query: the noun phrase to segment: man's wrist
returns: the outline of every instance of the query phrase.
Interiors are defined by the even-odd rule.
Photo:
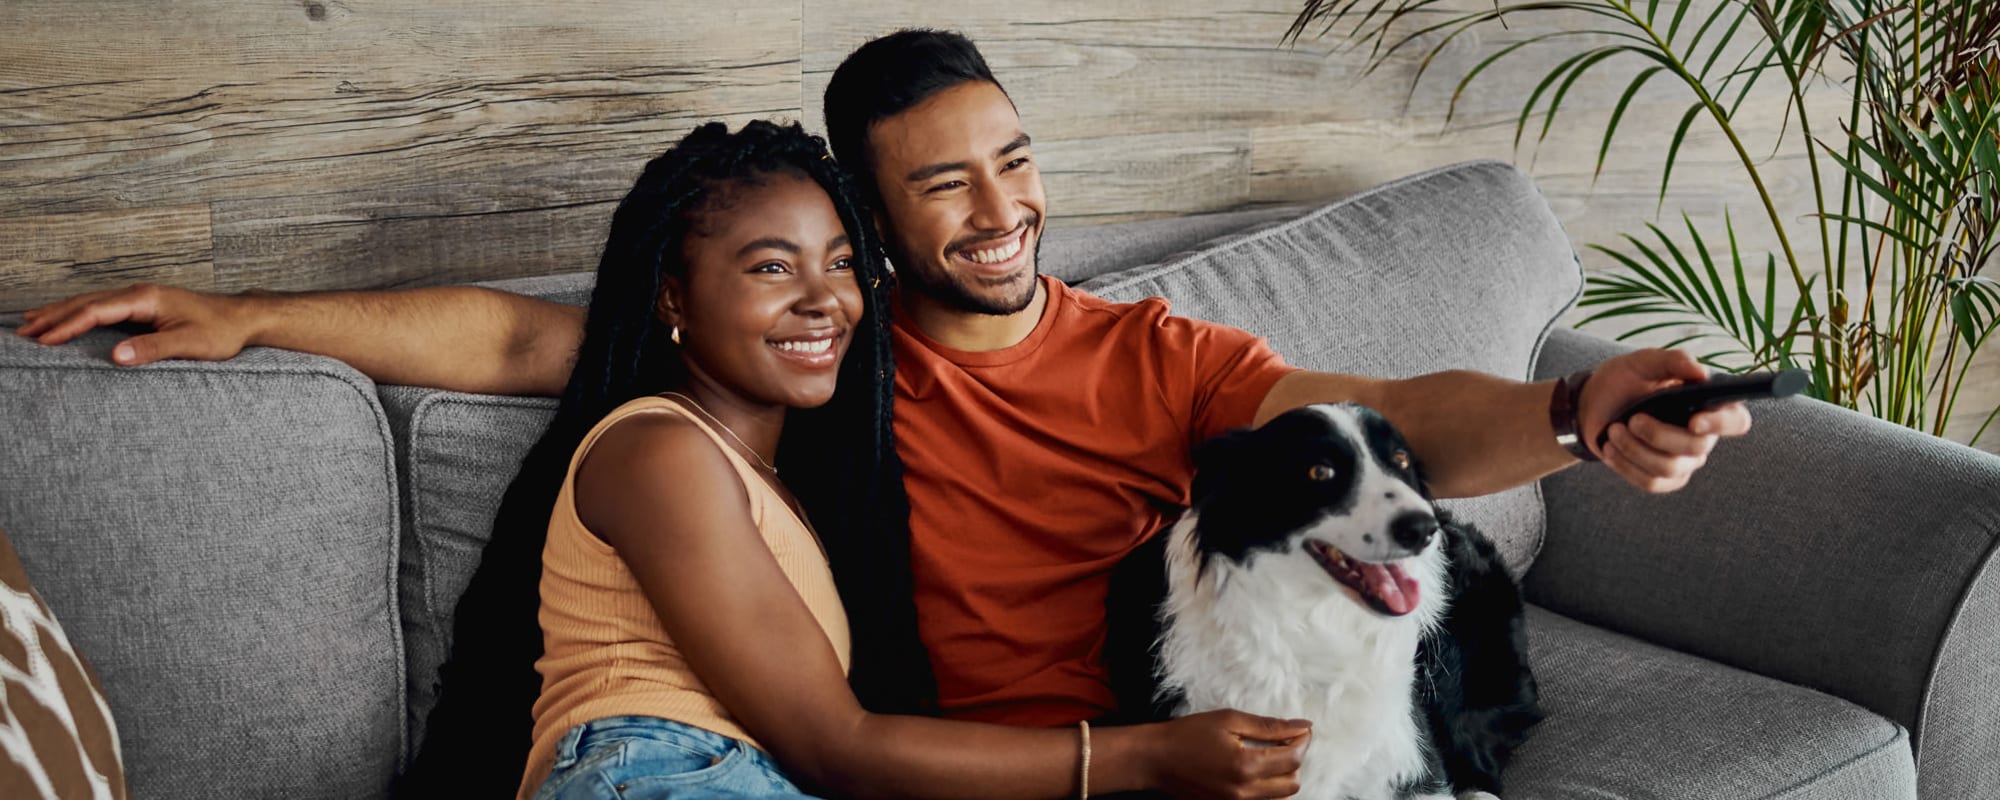
[[[216,298],[221,301],[220,313],[242,338],[241,346],[275,346],[270,340],[270,329],[276,316],[275,307],[287,295],[262,289],[250,289],[230,295],[220,295]]]
[[[1580,419],[1580,403],[1584,386],[1592,374],[1592,369],[1583,369],[1557,380],[1552,391],[1549,410],[1551,427],[1558,445],[1580,461],[1593,462],[1599,460],[1595,453],[1591,451],[1586,442]]]

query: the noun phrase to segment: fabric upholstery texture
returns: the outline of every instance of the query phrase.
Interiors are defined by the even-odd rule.
[[[1310,211],[1293,219],[1223,238],[1181,258],[1092,278],[1078,287],[1116,302],[1166,296],[1177,314],[1229,324],[1263,336],[1290,362],[1310,369],[1385,377],[1403,377],[1450,369],[1470,369],[1522,380],[1530,376],[1543,335],[1581,290],[1581,271],[1568,239],[1531,181],[1508,164],[1477,162],[1413,176]],[[1533,561],[1543,531],[1543,503],[1534,485],[1480,498],[1445,502],[1446,506],[1493,538],[1517,575]]]
[[[379,794],[398,765],[402,744],[402,660],[394,577],[397,545],[396,480],[388,429],[369,382],[343,364],[296,354],[256,349],[221,364],[174,362],[140,368],[113,367],[107,356],[118,335],[100,332],[63,348],[45,348],[0,329],[0,490],[0,519],[40,591],[100,676],[120,733],[131,791],[136,797],[353,798]]]
[[[1915,797],[1915,775],[1904,729],[1850,702],[1602,630],[1531,605],[1528,616],[1531,662],[1535,667],[1546,715],[1504,774],[1505,797],[1538,800],[1763,800],[1894,800]]]
[[[0,796],[22,800],[122,800],[128,796],[115,726],[97,678],[73,647],[50,608],[35,591],[5,532],[0,530]]]
[[[2000,458],[1816,401],[1793,399],[1755,405],[1752,433],[1722,445],[1687,489],[1652,497],[1630,489],[1605,469],[1571,469],[1542,481],[1549,506],[1549,539],[1525,586],[1531,599],[1561,613],[1718,661],[1848,698],[1911,729],[1927,797],[2000,797],[2000,665],[2000,587],[1995,587],[1994,552],[2000,544]],[[1540,371],[1546,376],[1598,361],[1622,348],[1571,330],[1552,338]]]
[[[386,385],[379,394],[396,435],[404,492],[404,532],[399,563],[399,594],[404,620],[404,643],[408,667],[408,745],[412,754],[421,742],[425,721],[438,696],[439,669],[449,655],[456,606],[490,538],[496,511],[522,460],[554,415],[555,399],[499,397]]]

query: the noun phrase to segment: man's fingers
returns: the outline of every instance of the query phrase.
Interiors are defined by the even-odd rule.
[[[19,332],[24,336],[35,336],[46,330],[51,326],[66,319],[80,309],[111,296],[122,290],[104,290],[84,294],[49,303],[24,313],[24,320],[32,317],[32,324],[22,326]]]
[[[1624,423],[1612,426],[1604,457],[1605,463],[1633,484],[1647,491],[1656,493],[1672,491],[1684,486],[1688,477],[1705,462],[1705,457],[1682,457],[1660,452],[1638,438]]]
[[[1646,364],[1655,374],[1646,377],[1661,380],[1676,380],[1686,382],[1698,382],[1706,380],[1709,375],[1708,369],[1703,365],[1688,351],[1676,349],[1647,350]]]
[[[113,348],[112,358],[114,362],[127,366],[137,366],[165,359],[224,360],[235,356],[239,351],[231,350],[192,328],[183,327],[130,337]]]
[[[41,343],[47,345],[60,345],[94,328],[130,321],[139,322],[153,322],[155,310],[147,296],[134,292],[121,292],[110,296],[90,295],[78,298],[60,307],[52,309],[46,317],[38,318],[34,331],[24,331],[23,335],[34,336]]]
[[[48,304],[23,313],[24,324],[17,329],[17,334],[24,337],[32,337],[37,336],[55,322],[62,318],[62,311],[82,298],[80,297]]]
[[[1648,474],[1640,467],[1632,463],[1618,447],[1615,442],[1607,441],[1599,457],[1605,466],[1634,486],[1651,493],[1661,493],[1677,488],[1660,479]]]
[[[1717,440],[1716,435],[1693,432],[1689,429],[1666,424],[1650,416],[1642,414],[1635,416],[1627,426],[1636,437],[1656,451],[1670,456],[1687,457],[1706,457],[1715,447]]]
[[[1741,402],[1733,402],[1695,414],[1689,421],[1689,429],[1697,433],[1728,437],[1745,435],[1751,428],[1752,418],[1746,404]]]

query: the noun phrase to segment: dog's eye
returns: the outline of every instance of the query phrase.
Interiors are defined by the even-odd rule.
[[[1411,467],[1411,459],[1407,452],[1399,450],[1393,453],[1390,460],[1395,467],[1400,470],[1409,470]]]
[[[1314,481],[1324,481],[1331,480],[1335,475],[1335,470],[1331,466],[1323,464],[1310,466],[1308,474],[1310,479]]]

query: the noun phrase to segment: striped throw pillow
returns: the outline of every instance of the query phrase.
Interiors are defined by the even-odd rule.
[[[73,649],[48,606],[31,587],[25,571],[4,531],[0,531],[0,797],[12,800],[123,800],[128,796],[116,732],[96,676]]]

